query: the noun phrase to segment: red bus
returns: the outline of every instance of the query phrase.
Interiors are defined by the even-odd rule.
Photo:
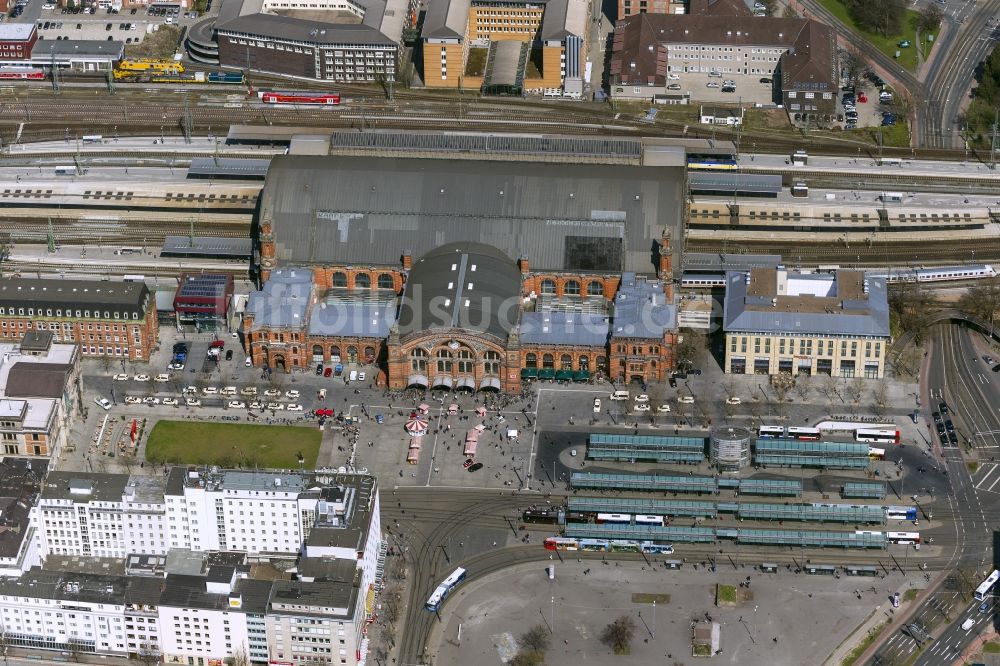
[[[261,93],[261,99],[265,104],[311,105],[332,106],[339,105],[341,101],[340,94],[334,93],[298,92],[290,91],[269,91]]]

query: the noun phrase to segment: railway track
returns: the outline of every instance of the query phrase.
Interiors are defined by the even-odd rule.
[[[765,254],[779,254],[786,262],[797,265],[838,264],[877,267],[900,265],[952,265],[963,262],[1000,262],[1000,243],[992,242],[988,239],[968,240],[958,240],[930,239],[924,242],[910,241],[874,241],[832,245],[828,242],[821,245],[804,244],[796,240],[781,240],[772,238],[728,240],[723,232],[710,239],[688,238],[685,250],[689,252],[719,252],[721,248],[728,253]]]
[[[157,220],[137,221],[103,219],[95,216],[90,219],[64,219],[52,218],[52,229],[55,242],[61,245],[143,244],[162,244],[168,235],[187,235],[194,231],[195,235],[231,238],[250,238],[249,221],[238,224],[218,224],[202,222]],[[4,219],[0,212],[0,242],[12,243],[47,244],[49,218],[40,218],[32,223],[22,219],[16,220]]]

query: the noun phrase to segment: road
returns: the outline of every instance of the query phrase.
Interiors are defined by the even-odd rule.
[[[951,492],[948,498],[955,531],[955,550],[949,568],[956,571],[954,577],[915,612],[913,619],[929,630],[942,626],[947,627],[916,661],[917,666],[942,666],[953,663],[957,654],[973,640],[993,614],[977,612],[980,602],[965,599],[960,590],[976,586],[989,570],[995,567],[996,556],[993,551],[994,530],[1000,517],[1000,492],[990,490],[997,464],[988,463],[971,475],[959,448],[946,445],[941,448],[951,485]],[[939,409],[941,401],[947,404],[959,435],[960,445],[973,440],[983,460],[995,455],[1000,444],[1000,373],[992,373],[973,343],[978,334],[970,329],[954,325],[942,325],[935,328],[926,380],[932,404],[924,406],[924,416]],[[907,663],[918,647],[916,640],[897,630],[877,653],[871,664]],[[965,632],[959,625],[970,617],[977,621],[976,628]],[[929,421],[929,437],[936,438],[932,425]]]
[[[817,0],[799,0],[812,16],[833,27],[841,42],[848,44],[862,53],[892,79],[896,87],[908,92],[914,109],[913,139],[916,146],[934,148],[961,148],[963,144],[959,134],[959,125],[956,121],[972,86],[976,67],[990,51],[998,35],[996,19],[1000,13],[1000,0],[952,0],[945,12],[946,27],[921,80],[897,64],[895,60],[874,47],[843,24]]]
[[[1000,14],[1000,0],[989,0],[978,2],[970,0],[955,0],[948,5],[945,17],[947,26],[934,52],[934,57],[928,64],[923,83],[923,90],[926,100],[924,111],[917,105],[918,119],[917,127],[918,145],[935,148],[963,148],[958,119],[964,101],[968,99],[977,66],[988,55],[996,40],[997,18]]]

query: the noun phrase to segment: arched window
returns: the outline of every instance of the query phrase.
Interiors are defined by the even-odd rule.
[[[594,281],[588,282],[587,291],[588,296],[602,296],[604,292],[603,285],[600,281]]]
[[[548,279],[544,279],[541,283],[541,294],[556,294],[556,284],[554,280]]]
[[[537,355],[534,353],[527,353],[525,359],[525,366],[531,368],[537,368]]]
[[[331,283],[333,287],[339,287],[346,288],[348,283],[347,274],[343,272],[338,271],[333,274],[332,278]]]
[[[562,370],[572,370],[572,358],[570,354],[562,354],[560,361],[560,365]]]
[[[543,368],[552,369],[554,366],[554,359],[553,355],[549,354],[544,354],[543,359]]]
[[[375,359],[375,348],[371,346],[367,346],[364,348],[365,360],[368,363],[372,363]]]
[[[337,345],[331,346],[331,360],[334,362],[340,362],[341,358],[341,348]]]
[[[500,354],[494,351],[486,351],[484,354],[484,373],[492,375],[500,375],[500,361],[501,357]]]
[[[360,273],[355,275],[355,287],[361,289],[367,289],[371,288],[371,278],[368,274],[364,273]]]
[[[603,356],[597,356],[595,362],[596,370],[601,371],[606,370],[607,367],[606,362],[606,358]]]
[[[564,285],[564,294],[569,295],[579,295],[581,291],[580,283],[576,280],[567,280]]]
[[[387,273],[379,274],[377,283],[379,289],[394,289],[394,283],[393,276]]]
[[[439,372],[450,373],[452,369],[451,355],[449,351],[444,349],[439,349],[436,354],[437,362],[437,371]]]
[[[463,349],[457,353],[458,360],[458,371],[461,373],[473,373],[475,362],[473,353],[467,349]]]
[[[426,372],[427,366],[427,362],[429,354],[425,349],[417,348],[411,352],[411,367],[414,372]]]
[[[578,360],[578,365],[580,370],[587,371],[589,370],[589,357],[585,355],[581,355]]]
[[[358,363],[358,351],[356,347],[350,346],[347,350],[348,363]]]
[[[324,351],[322,345],[317,344],[312,346],[312,354],[315,362],[321,361],[324,355]]]

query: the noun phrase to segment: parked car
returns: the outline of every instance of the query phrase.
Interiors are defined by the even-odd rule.
[[[146,382],[150,381],[150,376],[147,374],[138,374],[134,376],[134,381],[141,382]]]
[[[281,391],[278,389],[268,389],[264,391],[264,397],[275,398],[281,396]]]
[[[707,84],[706,82],[706,87],[711,88],[719,88],[720,84],[717,82],[708,82]]]
[[[470,466],[468,469],[469,472],[474,472],[478,471],[484,467],[483,463],[477,462]]]
[[[664,413],[670,413],[671,411],[671,407],[667,404],[663,404],[659,405],[656,409],[657,412]]]
[[[124,373],[120,373],[113,375],[113,380],[116,381],[126,381],[129,379],[129,375]]]
[[[740,405],[742,400],[738,397],[730,397],[726,399],[726,404],[729,405]]]
[[[289,411],[303,411],[303,406],[299,404],[293,403],[286,406],[286,410]]]
[[[154,381],[162,383],[170,380],[170,375],[166,373],[161,373],[154,376]]]
[[[295,399],[300,397],[300,391],[293,389],[286,391],[285,396],[290,399]]]
[[[600,398],[596,398],[594,399],[593,408],[593,412],[598,414],[601,410],[601,400]]]
[[[244,396],[256,396],[258,391],[256,387],[245,387],[240,390],[240,394]]]
[[[634,411],[639,412],[647,412],[651,409],[649,405],[645,403],[639,403],[634,405]]]
[[[232,400],[227,403],[229,408],[236,409],[242,409],[246,408],[246,404],[242,401],[238,400]]]
[[[156,405],[160,402],[158,398],[154,396],[148,396],[143,399],[143,402],[147,405]]]
[[[269,402],[266,406],[267,409],[276,411],[280,411],[284,409],[284,405],[280,403],[276,402]]]
[[[167,397],[162,400],[162,404],[166,406],[177,406],[179,403],[178,399],[171,397]]]
[[[202,404],[201,400],[196,398],[188,397],[190,398],[186,398],[185,403],[187,406],[194,407],[201,406]]]

